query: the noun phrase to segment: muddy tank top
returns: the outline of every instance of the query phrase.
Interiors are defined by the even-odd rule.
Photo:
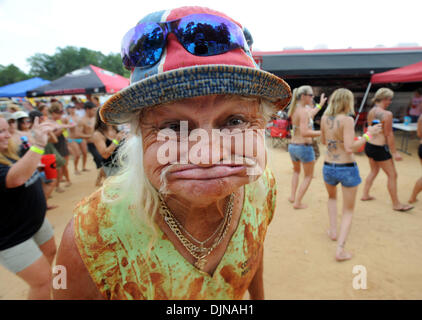
[[[272,172],[267,168],[261,177],[265,187],[266,196],[261,203],[252,205],[253,189],[250,185],[245,185],[245,191],[243,207],[237,228],[234,233],[220,262],[212,275],[201,271],[188,262],[175,248],[173,244],[158,227],[159,233],[148,256],[147,251],[150,241],[148,227],[141,219],[137,218],[129,203],[110,204],[101,201],[101,189],[79,203],[74,212],[74,236],[81,257],[92,279],[105,299],[169,299],[173,300],[190,299],[214,299],[218,300],[231,299],[242,299],[251,282],[259,264],[259,259],[267,229],[274,213],[276,198],[276,184]]]

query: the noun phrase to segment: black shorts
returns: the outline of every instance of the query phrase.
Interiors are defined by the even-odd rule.
[[[93,159],[96,165],[97,169],[101,168],[102,167],[102,163],[104,159],[102,157],[99,153],[94,143],[87,143],[87,147],[89,152],[90,152],[93,157]]]
[[[418,148],[418,155],[421,160],[422,160],[422,144],[420,144]]]
[[[375,161],[384,161],[388,160],[392,158],[392,156],[387,145],[380,146],[371,144],[367,142],[365,145],[365,153],[367,157],[371,158]]]

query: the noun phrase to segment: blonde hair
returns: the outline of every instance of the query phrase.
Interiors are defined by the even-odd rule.
[[[377,90],[372,100],[372,104],[374,104],[380,102],[385,99],[392,99],[394,95],[394,93],[391,89],[387,88],[381,88]]]
[[[312,87],[308,85],[305,85],[298,88],[295,88],[292,93],[292,99],[288,107],[288,117],[291,117],[293,114],[296,108],[298,100],[300,100],[301,96],[305,94],[311,94],[312,92]]]
[[[11,159],[18,161],[20,159],[16,152],[16,146],[12,139],[9,139],[8,142],[8,149],[4,152],[0,152],[0,164],[10,166],[14,163],[9,159]]]
[[[21,109],[19,105],[13,103],[9,103],[7,106],[7,108],[9,111],[9,112],[13,113],[19,111],[21,111]]]
[[[56,102],[51,103],[51,105],[49,109],[48,110],[50,114],[53,113],[57,113],[63,110],[62,106],[59,102],[55,101]]]
[[[102,200],[106,203],[113,204],[124,201],[131,202],[125,205],[132,208],[149,228],[151,239],[148,248],[148,255],[158,235],[158,231],[154,219],[159,207],[159,191],[153,186],[144,172],[143,161],[143,148],[141,128],[141,118],[143,113],[155,107],[146,108],[133,114],[130,124],[131,132],[131,138],[121,145],[118,152],[117,162],[120,166],[120,170],[118,174],[106,180],[102,189]],[[263,180],[260,178],[250,184],[253,189],[254,198],[250,201],[257,204],[264,199],[266,195]],[[276,107],[270,102],[259,98],[259,111],[267,122]],[[160,190],[166,190],[165,186],[161,186]],[[257,98],[243,97],[246,99],[255,99]],[[231,96],[227,96],[229,100]],[[112,191],[109,194],[108,190]]]
[[[354,97],[353,93],[349,90],[344,88],[341,88],[334,91],[330,97],[326,111],[325,110],[324,115],[329,116],[334,116],[341,113],[351,114],[355,114],[354,107]]]

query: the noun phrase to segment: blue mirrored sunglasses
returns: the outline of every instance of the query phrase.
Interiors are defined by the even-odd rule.
[[[225,53],[236,48],[241,48],[248,52],[249,50],[243,31],[238,25],[229,20],[219,16],[208,14],[193,14],[173,21],[154,23],[141,23],[136,26],[127,32],[122,41],[121,54],[122,60],[126,69],[141,68],[147,68],[159,62],[165,47],[168,34],[172,32],[187,51],[196,56],[211,56]]]

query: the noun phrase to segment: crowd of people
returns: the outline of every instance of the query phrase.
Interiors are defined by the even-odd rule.
[[[5,212],[0,219],[0,264],[15,273],[30,285],[29,299],[39,299],[50,298],[51,291],[50,275],[51,267],[56,251],[52,227],[45,216],[46,211],[59,207],[48,203],[54,192],[64,193],[72,184],[68,161],[73,160],[74,175],[79,175],[87,171],[87,151],[90,151],[97,166],[98,174],[96,185],[100,186],[103,178],[113,175],[118,167],[114,158],[120,141],[125,137],[125,133],[119,133],[116,127],[110,128],[102,122],[98,115],[99,101],[96,96],[84,103],[73,96],[72,102],[64,107],[61,101],[54,98],[47,102],[40,102],[35,106],[10,104],[5,112],[0,113],[0,197],[6,203]],[[103,141],[96,136],[101,133],[108,139]],[[78,162],[82,155],[82,163]]]
[[[288,149],[293,165],[293,173],[291,185],[291,195],[288,199],[295,209],[304,209],[308,206],[301,202],[305,193],[308,189],[314,175],[315,154],[312,142],[312,137],[320,137],[322,144],[326,145],[326,152],[323,168],[323,176],[328,195],[327,203],[329,219],[329,226],[328,235],[333,241],[337,241],[337,247],[335,256],[338,261],[349,260],[353,256],[344,250],[346,239],[351,227],[358,186],[362,181],[359,172],[353,153],[358,152],[363,146],[371,169],[365,181],[361,201],[376,200],[370,194],[370,190],[380,169],[386,173],[388,180],[387,187],[392,203],[393,210],[403,212],[413,209],[413,205],[401,203],[398,198],[397,187],[397,180],[398,176],[393,159],[400,162],[402,158],[396,149],[392,125],[393,121],[392,113],[386,110],[391,103],[394,95],[393,90],[386,88],[381,88],[376,92],[372,101],[372,107],[368,114],[366,131],[361,138],[355,137],[354,118],[355,111],[354,104],[354,95],[350,90],[343,88],[337,89],[331,94],[328,106],[324,111],[320,124],[320,130],[313,130],[313,118],[322,108],[326,101],[325,95],[321,95],[321,102],[315,105],[312,87],[304,85],[293,90],[293,95],[288,114],[291,121],[292,135]],[[343,202],[343,213],[339,236],[337,225],[337,184],[342,184]],[[422,179],[418,179],[414,187],[409,203],[416,202],[417,195],[422,189]],[[417,135],[422,139],[422,116],[419,115]],[[298,191],[299,177],[302,166],[304,173],[304,177]],[[422,155],[420,150],[419,155],[422,162]]]
[[[352,223],[358,185],[362,182],[353,153],[364,147],[371,167],[361,201],[376,200],[369,193],[380,168],[389,176],[387,188],[395,211],[407,211],[414,207],[400,202],[397,195],[397,174],[393,161],[402,160],[394,145],[391,112],[385,110],[390,105],[394,92],[382,87],[376,93],[368,117],[369,125],[363,137],[354,137],[354,96],[350,90],[341,87],[331,94],[328,100],[323,93],[318,104],[315,104],[312,86],[302,86],[291,91],[286,81],[258,68],[250,52],[253,40],[243,27],[226,15],[204,7],[181,7],[164,13],[168,22],[163,23],[163,12],[152,13],[139,22],[139,26],[129,31],[122,44],[122,60],[126,68],[132,70],[131,87],[116,94],[101,107],[97,97],[88,96],[86,103],[74,96],[66,107],[59,99],[39,104],[26,111],[13,104],[0,116],[0,196],[7,208],[0,218],[0,263],[29,284],[29,299],[49,299],[51,296],[51,265],[57,251],[56,264],[67,267],[67,290],[52,290],[55,299],[242,299],[247,290],[252,299],[264,299],[263,269],[263,247],[266,232],[276,210],[276,182],[264,155],[253,152],[265,145],[265,129],[271,115],[287,107],[292,130],[288,149],[293,165],[290,201],[295,209],[306,209],[307,205],[302,202],[314,176],[314,168],[319,152],[317,139],[319,136],[327,151],[324,157],[323,175],[328,196],[329,238],[337,242],[335,257],[340,262],[352,258],[344,248]],[[99,172],[95,184],[100,188],[78,204],[56,250],[52,229],[46,218],[46,210],[54,208],[46,204],[53,192],[65,192],[72,185],[70,170],[77,176],[87,171],[88,151]],[[221,143],[213,134],[217,128],[222,137],[239,138],[245,146],[256,146],[256,148],[239,148]],[[343,192],[343,214],[339,230],[337,228],[337,186],[340,182]],[[212,138],[202,139],[195,145],[183,132],[186,123],[189,134],[201,130]],[[163,145],[178,148],[169,150],[166,164],[157,159]],[[313,117],[324,108],[319,130],[314,130]],[[410,202],[414,202],[422,187],[421,179],[416,182]],[[157,35],[177,24],[175,36]],[[162,39],[163,43],[152,45],[139,39]],[[418,135],[422,138],[422,117],[418,119]],[[167,139],[160,139],[160,132],[173,132]],[[201,160],[198,164],[189,158],[196,152]],[[192,43],[189,39],[214,38]],[[304,178],[299,185],[300,173],[303,168]],[[155,28],[165,24],[170,24],[165,29]]]

